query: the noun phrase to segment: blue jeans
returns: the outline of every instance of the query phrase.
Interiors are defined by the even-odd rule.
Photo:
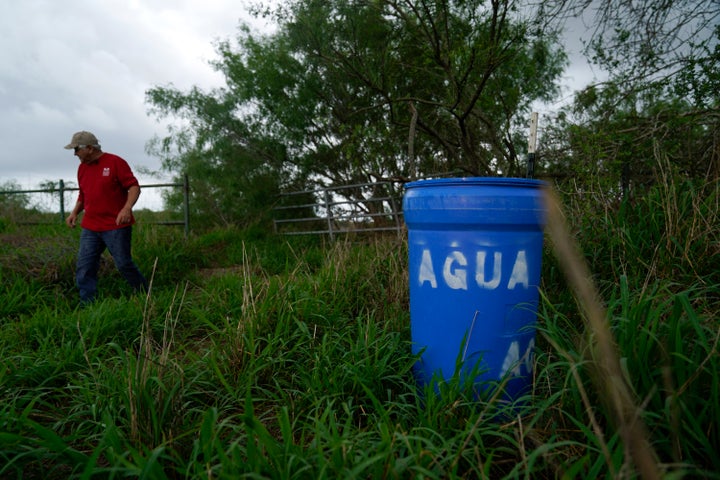
[[[89,230],[83,228],[81,232],[79,252],[77,261],[76,282],[82,303],[88,303],[93,301],[97,294],[98,271],[102,254],[107,247],[113,259],[118,270],[135,292],[147,291],[148,283],[134,262],[131,255],[131,247],[132,227],[130,226],[114,230],[99,232]]]

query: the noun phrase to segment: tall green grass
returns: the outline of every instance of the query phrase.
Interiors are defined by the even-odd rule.
[[[132,296],[109,264],[104,271],[99,302],[79,310],[72,281],[76,234],[66,229],[32,230],[8,227],[0,236],[13,236],[0,253],[2,281],[0,308],[0,478],[590,478],[636,478],[643,472],[634,461],[633,449],[605,389],[597,336],[551,248],[558,239],[548,238],[544,266],[533,393],[509,406],[498,397],[476,395],[473,386],[453,378],[437,390],[419,390],[413,377],[408,315],[407,244],[395,238],[353,239],[329,242],[314,238],[279,238],[258,231],[216,230],[184,238],[173,229],[137,225],[133,245],[138,264],[153,280],[149,296]],[[675,478],[720,478],[720,421],[719,288],[717,278],[717,187],[664,184],[626,205],[588,202],[572,192],[564,192],[567,219],[592,276],[632,411],[623,420],[641,420],[657,473]]]

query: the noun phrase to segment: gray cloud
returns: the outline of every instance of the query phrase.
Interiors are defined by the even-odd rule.
[[[0,50],[0,107],[0,183],[16,181],[26,188],[35,188],[45,180],[75,182],[77,159],[63,147],[76,130],[91,130],[97,135],[105,150],[123,156],[135,169],[160,170],[159,161],[145,153],[145,145],[153,136],[165,133],[165,125],[148,116],[144,91],[154,86],[171,84],[184,90],[194,85],[207,89],[221,85],[222,77],[207,64],[215,57],[214,41],[234,37],[241,19],[262,28],[247,15],[247,8],[254,0],[36,0],[5,2],[0,20],[3,46]],[[588,67],[575,62],[568,72],[567,83],[587,82]],[[149,201],[158,202],[144,194],[137,206],[146,207]],[[139,176],[142,183],[156,183],[159,179]]]
[[[144,152],[145,143],[155,135],[165,133],[165,126],[146,114],[145,91],[154,86],[172,84],[183,89],[196,85],[202,88],[211,88],[220,84],[222,79],[207,63],[214,58],[214,41],[234,36],[240,20],[249,21],[245,3],[231,0],[107,0],[103,1],[81,0],[24,0],[20,2],[7,2],[0,17],[3,47],[0,51],[0,145],[0,183],[15,181],[27,188],[34,188],[44,180],[75,181],[77,159],[63,147],[75,131],[86,129],[95,132],[106,150],[123,156],[136,169],[159,170],[159,161]],[[143,183],[155,183],[158,179],[140,178]]]

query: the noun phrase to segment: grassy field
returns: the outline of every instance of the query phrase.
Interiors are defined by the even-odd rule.
[[[79,233],[64,227],[22,227],[0,220],[0,478],[330,478],[713,478],[720,478],[720,230],[718,186],[669,183],[623,204],[593,194],[562,193],[567,226],[558,211],[549,227],[544,257],[533,392],[512,407],[487,394],[478,399],[472,387],[451,379],[436,393],[418,390],[412,374],[409,327],[406,241],[391,237],[328,242],[314,238],[278,238],[258,230],[216,230],[184,238],[179,228],[137,224],[134,240],[135,259],[153,281],[148,297],[131,296],[109,260],[102,265],[101,300],[80,310],[72,278]]]

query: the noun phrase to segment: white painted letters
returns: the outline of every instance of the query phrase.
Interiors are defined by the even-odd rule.
[[[520,361],[519,344],[517,341],[513,341],[510,346],[504,360],[500,373],[500,378],[504,377],[510,370],[511,376],[520,376]]]
[[[518,341],[512,341],[504,360],[500,373],[500,378],[504,377],[508,372],[513,376],[521,376],[522,374],[521,367],[524,366],[527,373],[531,374],[533,370],[535,340],[531,339],[525,352],[521,358],[520,355],[520,346]]]
[[[453,268],[453,264],[456,264],[462,267],[467,267],[467,259],[461,252],[455,251],[448,255],[445,261],[443,269],[443,277],[448,287],[455,290],[461,289],[463,290],[467,290],[467,271],[463,268]]]
[[[515,261],[510,279],[507,288],[510,290],[514,289],[517,284],[522,284],[527,289],[529,286],[528,270],[526,257],[526,253],[524,250],[520,250]]]
[[[501,279],[501,274],[502,252],[494,252],[493,269],[493,277],[488,281],[485,280],[485,263],[487,252],[482,250],[477,252],[477,255],[476,281],[479,287],[484,289],[493,290],[499,286]]]
[[[478,250],[475,255],[475,264],[474,279],[477,286],[482,289],[489,290],[496,290],[503,282],[502,273],[503,251]],[[442,268],[442,279],[447,287],[454,290],[468,290],[468,268],[473,269],[468,264],[468,260],[464,253],[456,249],[446,255]],[[527,257],[525,250],[518,250],[514,258],[510,277],[507,281],[506,288],[511,291],[519,285],[526,289],[530,286]],[[420,286],[429,283],[431,288],[439,288],[431,251],[426,248],[422,252],[417,281]],[[486,263],[492,261],[492,278],[486,278]],[[491,253],[492,260],[487,260]]]
[[[424,249],[422,254],[422,258],[419,271],[419,285],[421,286],[427,281],[429,281],[432,288],[437,288],[437,279],[436,279],[432,262],[430,251],[426,249]]]

